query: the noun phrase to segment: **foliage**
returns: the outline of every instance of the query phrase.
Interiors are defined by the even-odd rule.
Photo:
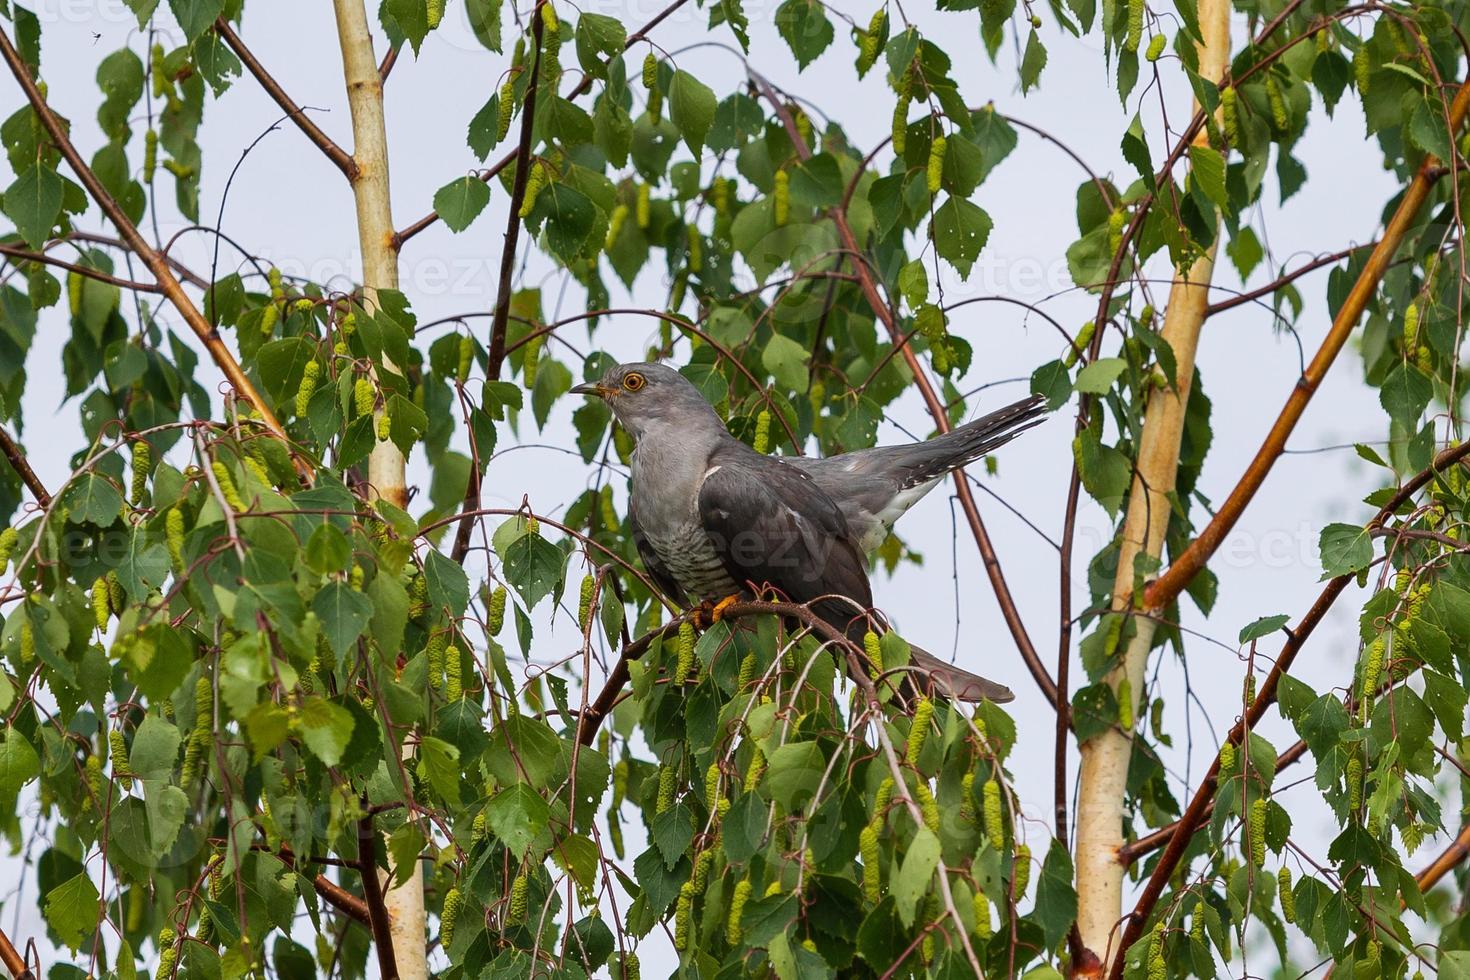
[[[456,177],[425,196],[453,232],[472,227],[494,195],[509,194],[529,236],[584,288],[586,314],[549,323],[537,289],[516,290],[496,335],[424,330],[404,293],[337,292],[260,265],[203,284],[203,306],[265,400],[213,402],[195,378],[200,355],[162,309],[133,304],[118,249],[76,235],[89,201],[29,103],[0,124],[14,179],[1,199],[13,274],[0,287],[0,420],[18,429],[38,311],[59,306],[71,323],[62,367],[85,434],[69,478],[34,509],[20,471],[0,466],[4,592],[0,826],[13,841],[50,841],[36,862],[42,911],[55,941],[130,977],[138,961],[200,977],[366,971],[374,866],[403,879],[422,868],[450,976],[526,976],[542,960],[564,975],[637,975],[638,944],[662,927],[699,975],[1050,975],[1082,952],[1066,945],[1078,907],[1069,845],[1016,820],[1008,770],[1017,725],[995,705],[900,707],[889,675],[854,686],[835,668],[848,651],[789,617],[754,616],[692,635],[648,587],[609,486],[580,493],[559,519],[477,506],[479,478],[500,441],[545,420],[576,380],[600,377],[607,354],[570,364],[544,337],[574,324],[595,331],[614,294],[654,267],[673,284],[652,358],[673,358],[742,438],[777,452],[866,448],[893,400],[920,384],[958,419],[964,382],[983,375],[969,341],[950,332],[940,264],[968,276],[992,229],[978,190],[1020,138],[1003,112],[969,103],[950,75],[973,42],[921,36],[894,4],[859,23],[814,0],[784,0],[774,18],[797,66],[835,55],[887,76],[895,115],[890,146],[858,147],[753,70],[789,52],[753,51],[750,85],[718,92],[617,18],[544,2],[517,28],[495,0],[466,0],[493,87],[466,135],[476,157],[512,150],[482,176]],[[1365,977],[1464,968],[1466,933],[1457,909],[1429,908],[1405,857],[1445,826],[1443,744],[1461,741],[1470,668],[1470,578],[1459,523],[1470,494],[1458,456],[1371,528],[1334,522],[1322,531],[1323,574],[1378,583],[1362,612],[1362,663],[1335,690],[1319,691],[1283,672],[1268,691],[1300,734],[1341,832],[1315,864],[1292,861],[1292,815],[1273,795],[1279,748],[1253,733],[1225,748],[1211,813],[1124,961],[1129,977],[1216,975],[1251,929],[1288,954],[1308,947]],[[1146,405],[1169,385],[1176,364],[1140,269],[1157,254],[1177,268],[1218,247],[1246,277],[1264,260],[1248,214],[1269,187],[1290,198],[1308,177],[1292,154],[1313,108],[1358,98],[1386,165],[1407,183],[1429,157],[1459,162],[1446,81],[1462,75],[1461,3],[1382,7],[1238,1],[1257,38],[1238,47],[1224,88],[1198,74],[1195,4],[1025,4],[944,2],[994,56],[1009,39],[1021,46],[1020,87],[1045,84],[1042,18],[1102,44],[1122,99],[1151,71],[1182,72],[1200,103],[1207,140],[1161,157],[1136,117],[1121,143],[1135,174],[1081,182],[1069,266],[1076,283],[1101,294],[1099,316],[1031,379],[1052,405],[1083,404],[1073,449],[1083,489],[1115,517],[1125,513]],[[239,1],[170,0],[181,35],[141,34],[100,63],[97,117],[108,139],[89,164],[131,222],[166,206],[197,222],[203,161],[194,137],[213,97],[240,80]],[[1391,431],[1376,507],[1447,445],[1427,411],[1460,403],[1461,270],[1459,173],[1437,183],[1372,297],[1360,349]],[[1126,806],[1138,836],[1180,815],[1160,757],[1164,692],[1148,689],[1138,710],[1104,681],[1134,623],[1108,609],[1117,540],[1091,559],[1094,603],[1081,617],[1083,685],[1069,696],[1078,740],[1119,725],[1136,737]],[[1196,480],[1211,442],[1210,402],[1198,378],[1190,396],[1167,553],[1181,554],[1202,508]],[[360,467],[385,442],[428,463],[433,480],[412,513],[365,493]],[[577,622],[583,650],[521,683],[513,667],[550,616]],[[406,58],[441,21],[444,0],[384,0],[380,26]],[[584,461],[628,460],[629,443],[599,404],[574,413]],[[630,692],[606,721],[590,650],[623,649]],[[20,5],[0,3],[19,55],[39,79],[40,22]],[[489,530],[490,577],[466,574],[459,514]],[[711,31],[748,48],[741,0],[707,0]],[[1366,266],[1362,249],[1339,258],[1326,287],[1334,311]],[[1295,274],[1283,268],[1267,302],[1288,327],[1302,307]],[[1172,603],[1155,638],[1159,657],[1186,654]],[[1438,954],[1411,941],[1404,909],[1441,928]],[[1264,645],[1289,620],[1273,615],[1247,628],[1240,642]],[[893,634],[881,638],[882,667],[900,672],[908,647]],[[1206,569],[1187,594],[1207,614],[1216,588]],[[168,16],[154,0],[130,0],[142,29]],[[41,261],[55,238],[76,246],[61,266]],[[879,554],[889,568],[910,555],[896,537]],[[299,944],[302,913],[321,937],[316,950]]]

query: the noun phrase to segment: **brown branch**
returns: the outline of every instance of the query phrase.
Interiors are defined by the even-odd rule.
[[[401,45],[395,45],[390,47],[381,60],[378,68],[380,83],[386,81],[397,62]]]
[[[22,449],[4,429],[0,427],[0,451],[30,491],[42,508],[50,508],[52,497],[29,464]]]
[[[1433,887],[1450,871],[1462,862],[1470,852],[1470,823],[1466,823],[1455,838],[1438,857],[1415,876],[1415,880],[1421,892],[1425,891]]]
[[[358,821],[358,862],[369,923],[374,939],[374,945],[379,965],[380,975],[384,980],[397,980],[399,973],[394,953],[391,923],[385,902],[376,862],[376,834],[371,816],[365,816]]]
[[[79,154],[60,121],[52,111],[33,80],[27,66],[15,48],[7,32],[0,28],[0,52],[47,132],[90,196],[117,228],[128,247],[139,256],[158,282],[162,293],[174,306],[205,347],[238,395],[255,407],[265,425],[282,439],[286,439],[285,431],[221,338],[184,291],[167,262],[142,236],[138,229]]]
[[[646,23],[635,33],[627,37],[623,50],[625,52],[641,41],[664,20],[685,4],[689,0],[675,0]],[[423,231],[439,220],[438,211],[432,211],[394,235],[394,248],[401,248],[402,244]],[[480,179],[487,182],[516,161],[518,150],[504,156],[489,168],[478,173]],[[564,97],[571,100],[589,91],[592,84],[592,76],[586,74]]]
[[[117,277],[102,271],[53,257],[46,253],[34,251],[0,243],[0,254],[24,261],[36,262],[65,270],[81,276],[131,291],[157,294],[163,292],[156,283],[144,283]]]
[[[968,522],[1004,619],[1024,662],[1044,696],[1055,707],[1058,701],[1057,687],[1033,644],[1022,620],[989,535],[962,470],[953,473],[955,493]],[[855,257],[853,264],[864,297],[886,329],[892,342],[899,347],[939,432],[948,432],[951,427],[944,406],[888,305],[880,294],[843,209],[835,206],[830,213],[845,249]],[[812,153],[784,102],[778,97],[765,78],[751,70],[751,80],[782,121],[801,160],[809,159]]]
[[[317,874],[313,880],[313,885],[319,896],[335,908],[355,921],[365,926],[371,926],[367,905],[362,898],[352,894],[322,874]],[[276,854],[288,867],[295,869],[297,863],[296,856],[289,847],[283,846]]]
[[[30,969],[25,960],[17,950],[3,930],[0,930],[0,961],[15,980],[36,980],[34,972]]]
[[[130,250],[129,244],[120,238],[78,230],[73,230],[64,236],[63,240],[85,242],[123,250]],[[208,280],[165,251],[162,256],[181,281],[201,289],[207,289],[211,286]]]
[[[215,22],[214,29],[239,58],[248,70],[297,127],[343,174],[350,181],[356,180],[359,171],[353,157],[314,124],[301,106],[294,102],[282,87],[235,32],[225,17],[221,16]]]
[[[1121,980],[1127,951],[1142,935],[1143,928],[1184,854],[1189,842],[1211,802],[1220,762],[1218,753],[1175,827],[1133,911],[1128,915],[1119,952],[1112,963],[1111,980]],[[1302,647],[1341,594],[1354,579],[1355,575],[1343,575],[1331,579],[1295,629],[1288,631],[1288,639],[1259,689],[1255,699],[1227,736],[1224,744],[1239,745],[1275,701],[1278,681],[1288,671]],[[1415,475],[1390,498],[1367,525],[1369,530],[1382,526],[1398,509],[1440,472],[1470,455],[1470,441],[1441,451],[1429,467]]]
[[[1324,266],[1333,264],[1348,258],[1361,249],[1376,247],[1377,242],[1369,242],[1314,259],[1288,273],[1284,273],[1273,281],[1254,290],[1244,292],[1208,306],[1205,315],[1209,317],[1236,307],[1249,303],[1276,292],[1296,279]]]
[[[1269,474],[1305,409],[1352,332],[1434,184],[1445,171],[1440,162],[1430,154],[1422,163],[1338,312],[1326,337],[1290,394],[1283,409],[1244,474],[1210,522],[1163,574],[1145,589],[1144,608],[1157,610],[1171,601],[1192,581],[1239,519]],[[1450,110],[1450,129],[1456,132],[1470,109],[1470,81],[1460,86]]]

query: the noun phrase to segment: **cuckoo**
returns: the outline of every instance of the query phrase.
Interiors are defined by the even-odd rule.
[[[849,638],[860,642],[872,622],[883,625],[874,609],[865,556],[882,543],[895,521],[952,471],[984,456],[1043,419],[1045,405],[1037,398],[1022,400],[925,442],[861,450],[824,458],[764,456],[730,434],[718,414],[687,379],[670,367],[652,362],[614,366],[597,382],[577,385],[572,392],[603,399],[634,441],[629,508],[629,527],[646,571],[663,592],[682,605],[707,603],[715,620],[732,600],[774,588],[792,602],[801,604]],[[1014,698],[1009,688],[959,668],[913,646],[909,663],[919,674],[915,685],[959,700],[1004,702]]]

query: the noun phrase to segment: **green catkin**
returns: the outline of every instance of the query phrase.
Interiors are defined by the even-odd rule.
[[[297,313],[308,314],[312,313],[315,308],[315,301],[310,298],[303,297],[295,301],[292,305],[293,311]]]
[[[655,87],[649,90],[646,100],[646,112],[648,116],[653,122],[657,123],[661,116],[661,111],[663,99],[663,93],[661,89]]]
[[[444,650],[444,695],[447,702],[455,703],[461,700],[463,696],[463,679],[461,671],[461,655],[457,646],[451,645]]]
[[[1147,61],[1151,63],[1157,62],[1163,52],[1166,42],[1166,38],[1164,34],[1160,33],[1154,35],[1151,39],[1145,55]]]
[[[21,624],[19,642],[21,663],[28,666],[36,658],[36,646],[34,632],[31,622],[27,621]]]
[[[755,653],[747,653],[742,660],[740,667],[737,686],[739,690],[743,690],[754,680],[757,664]]]
[[[497,586],[492,592],[488,603],[487,618],[487,627],[491,636],[498,636],[504,624],[507,598],[507,591],[504,586]]]
[[[1296,914],[1294,896],[1292,889],[1292,876],[1289,867],[1283,865],[1278,872],[1278,890],[1283,918],[1287,924],[1294,924],[1296,920]]]
[[[638,185],[635,204],[635,221],[638,228],[647,229],[651,222],[651,187],[646,183]]]
[[[497,107],[497,120],[496,139],[497,143],[505,139],[509,132],[515,109],[514,80],[507,80],[500,89]]]
[[[605,529],[612,531],[617,531],[621,524],[616,511],[612,493],[612,488],[610,484],[604,484],[599,493],[599,504],[601,521]]]
[[[532,515],[526,517],[525,522],[525,533],[533,537],[540,537],[540,522],[538,518]]]
[[[91,601],[95,617],[97,631],[105,632],[110,618],[110,598],[107,586],[104,578],[99,576],[93,583],[91,590]]]
[[[261,313],[259,323],[260,334],[264,337],[271,337],[280,319],[280,308],[275,301],[270,301],[261,307]]]
[[[751,895],[753,888],[752,883],[747,877],[736,884],[732,897],[726,924],[726,938],[729,945],[736,948],[740,945],[743,935],[741,920],[746,905]]]
[[[1264,797],[1257,797],[1252,804],[1249,820],[1250,854],[1252,862],[1257,868],[1264,865],[1266,851],[1265,830],[1265,823],[1267,811],[1267,802]]]
[[[641,969],[639,959],[636,953],[630,951],[622,956],[622,980],[641,980]]]
[[[905,151],[909,108],[909,99],[907,95],[900,95],[895,107],[892,120],[891,137],[894,152],[896,156],[902,157]]]
[[[596,580],[594,576],[589,575],[584,577],[580,585],[578,613],[578,625],[582,630],[586,630],[590,623],[594,597],[596,590]]]
[[[752,792],[758,785],[766,767],[766,759],[761,749],[756,747],[746,773],[743,788],[745,792]]]
[[[355,414],[360,418],[372,414],[376,399],[374,388],[370,379],[365,376],[360,376],[355,381],[353,390]]]
[[[158,155],[157,156],[159,135],[156,129],[150,127],[145,133],[145,141],[143,171],[143,183],[152,184],[156,174]]]
[[[526,343],[523,358],[523,385],[528,389],[534,388],[539,369],[540,357],[544,343],[544,336],[538,336],[533,338]]]
[[[461,335],[458,344],[458,355],[456,369],[456,380],[462,385],[468,380],[473,363],[474,355],[474,341],[467,335]]]
[[[869,630],[864,634],[864,650],[869,662],[870,676],[876,680],[881,674],[883,670],[883,664],[880,638],[876,632]]]
[[[718,761],[711,763],[707,770],[705,778],[705,802],[713,810],[716,801],[720,796],[721,772]]]
[[[383,411],[378,417],[375,423],[375,433],[378,441],[381,442],[387,441],[391,435],[392,421],[391,415],[386,405]]]
[[[881,46],[883,32],[886,26],[886,7],[879,7],[873,15],[867,28],[859,37],[859,54],[856,65],[860,78],[866,75],[876,62]]]
[[[0,532],[0,574],[4,574],[8,570],[9,564],[19,542],[19,534],[15,528],[9,527]]]
[[[989,941],[993,934],[990,904],[989,899],[983,891],[976,891],[973,898],[975,922],[975,935],[983,942]]]
[[[1406,351],[1412,351],[1418,348],[1419,344],[1418,335],[1419,330],[1420,312],[1417,302],[1411,302],[1405,310],[1403,331],[1404,337],[1404,347]]]
[[[1108,220],[1108,249],[1110,254],[1115,254],[1121,249],[1123,241],[1123,234],[1128,218],[1128,213],[1125,207],[1119,206],[1110,213]]]
[[[451,887],[445,896],[441,913],[441,947],[447,951],[452,944],[456,920],[462,904],[462,896],[459,887]]]
[[[934,712],[934,702],[926,697],[920,699],[916,707],[906,747],[905,764],[911,768],[917,768],[917,763],[926,743]]]
[[[986,835],[995,846],[999,847],[1004,840],[1004,829],[1000,788],[998,781],[993,776],[984,783],[982,790],[982,813]]]
[[[620,203],[614,207],[609,219],[608,232],[605,241],[605,250],[610,251],[615,245],[625,225],[629,210],[628,204]]]
[[[1191,918],[1190,937],[1193,942],[1202,943],[1206,942],[1205,931],[1204,905],[1202,901],[1195,908]]]
[[[694,667],[694,628],[692,622],[686,621],[679,626],[675,675],[676,682],[682,684],[687,680]]]
[[[1233,147],[1237,145],[1239,136],[1239,127],[1237,97],[1237,92],[1233,86],[1228,86],[1220,91],[1220,100],[1223,122],[1227,144]]]
[[[409,618],[413,620],[421,619],[428,610],[428,594],[427,581],[422,574],[415,573],[410,580],[408,586],[408,596],[409,600],[408,611]]]
[[[675,799],[678,770],[677,766],[666,763],[660,767],[657,789],[656,806],[656,814],[662,814],[671,808]]]
[[[528,878],[524,872],[518,872],[512,883],[507,918],[508,922],[521,922],[525,917],[527,909],[528,887]]]
[[[1367,94],[1372,66],[1367,43],[1362,43],[1355,52],[1352,60],[1356,85],[1360,94]]]
[[[1026,894],[1031,871],[1031,850],[1028,844],[1021,844],[1016,847],[1013,868],[1013,889],[1015,898],[1019,899]]]
[[[1361,807],[1363,786],[1363,765],[1361,757],[1355,754],[1348,760],[1346,772],[1349,810],[1356,811]]]
[[[859,843],[862,862],[862,884],[865,898],[871,903],[876,904],[881,898],[881,884],[879,862],[879,832],[878,817],[866,825],[860,833]]]
[[[1289,122],[1285,100],[1278,81],[1274,75],[1268,74],[1265,83],[1265,87],[1274,125],[1278,131],[1285,130]]]
[[[698,274],[703,270],[703,240],[697,227],[691,224],[686,226],[687,248],[687,266],[691,273]]]
[[[716,177],[711,184],[710,193],[710,200],[717,216],[724,218],[729,216],[730,182],[726,177]]]
[[[1380,635],[1374,639],[1367,649],[1362,674],[1362,682],[1360,692],[1360,700],[1364,706],[1366,716],[1366,708],[1378,686],[1384,661],[1386,643],[1384,636]]]
[[[689,936],[693,897],[693,888],[691,882],[685,882],[680,889],[676,905],[675,918],[674,948],[678,951],[682,952],[687,950],[689,945]]]
[[[769,450],[771,419],[771,413],[763,408],[757,415],[753,446],[756,452],[766,454]]]
[[[152,465],[150,444],[143,440],[139,440],[132,443],[131,449],[132,463],[132,475],[130,491],[130,499],[134,506],[139,506],[143,501],[146,493],[147,481]]]
[[[481,810],[475,817],[472,822],[471,844],[477,844],[487,839],[489,835],[488,820],[485,811]]]
[[[105,784],[100,756],[94,753],[87,756],[84,764],[86,783],[93,798],[99,807],[105,806]]]
[[[528,177],[524,192],[524,196],[518,214],[521,219],[527,218],[532,212],[541,191],[546,184],[547,174],[544,163],[538,159],[533,165]]]
[[[975,772],[966,772],[962,778],[959,811],[959,817],[962,821],[973,823],[977,815],[974,799]]]
[[[932,832],[939,833],[940,823],[940,814],[936,799],[926,782],[920,780],[915,786],[915,792],[916,802],[920,808],[925,826]]]
[[[244,511],[246,507],[236,488],[232,477],[227,467],[223,462],[216,460],[211,463],[211,470],[219,487],[220,492],[228,506],[236,512]]]
[[[177,960],[177,948],[171,940],[166,944],[159,943],[161,946],[158,965],[156,969],[155,980],[171,980]]]
[[[942,184],[944,162],[947,142],[945,136],[939,135],[932,141],[926,167],[926,185],[928,192],[931,196],[938,194]]]
[[[559,37],[560,25],[558,16],[552,2],[543,2],[540,8],[542,21],[545,33],[555,37]]]
[[[311,400],[321,376],[322,368],[320,363],[314,360],[305,365],[302,378],[295,396],[294,408],[298,418],[306,415]]]
[[[881,822],[884,818],[891,799],[892,793],[895,787],[895,783],[892,777],[885,777],[876,791],[873,809],[873,820]]]
[[[789,174],[784,170],[780,170],[774,175],[773,198],[773,217],[776,227],[783,227],[789,222],[790,203]]]
[[[1126,676],[1120,679],[1116,694],[1118,709],[1118,723],[1123,732],[1132,732],[1134,725],[1134,700],[1131,688],[1131,680]]]
[[[348,579],[351,589],[356,592],[362,592],[365,582],[365,571],[362,565],[354,564],[350,570]]]
[[[108,596],[110,609],[113,614],[120,616],[126,606],[126,593],[116,571],[109,571],[105,577],[108,590]]]
[[[1095,321],[1089,319],[1081,328],[1070,346],[1064,359],[1064,366],[1069,369],[1076,364],[1082,352],[1086,350],[1090,344],[1095,333]]]
[[[1227,776],[1234,773],[1236,758],[1234,742],[1227,741],[1221,745],[1219,752],[1219,772]]]
[[[446,640],[443,633],[434,633],[429,638],[425,652],[428,677],[428,684],[431,689],[437,689],[443,686]]]
[[[1128,0],[1128,14],[1127,31],[1123,47],[1128,51],[1136,53],[1140,45],[1145,12],[1144,5],[1144,0]]]
[[[812,123],[810,119],[803,110],[796,106],[790,106],[797,134],[801,144],[809,148],[814,147]]]
[[[658,69],[658,60],[651,50],[646,55],[642,65],[641,80],[645,89],[651,90],[656,86]]]

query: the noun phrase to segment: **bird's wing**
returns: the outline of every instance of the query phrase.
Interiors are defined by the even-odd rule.
[[[881,544],[894,522],[950,471],[983,457],[1043,420],[1046,411],[1044,401],[1034,397],[1014,403],[924,442],[859,450],[830,457],[796,457],[790,461],[810,475],[839,504],[864,552],[871,551]]]
[[[686,603],[685,593],[651,545],[638,522],[635,509],[630,497],[628,508],[627,521],[629,531],[645,570],[663,594],[682,606]]]
[[[759,588],[769,584],[795,603],[807,603],[829,594],[848,598],[851,602],[830,599],[814,603],[813,611],[842,632],[872,604],[871,590],[863,559],[839,506],[806,474],[777,459],[732,451],[715,453],[699,494],[699,512],[704,530],[733,580]]]

